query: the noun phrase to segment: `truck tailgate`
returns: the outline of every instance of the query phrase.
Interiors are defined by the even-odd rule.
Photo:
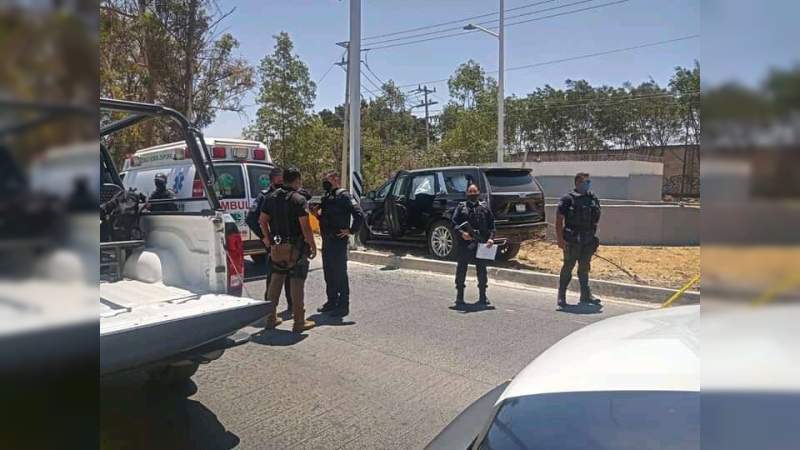
[[[222,294],[197,294],[190,291],[157,283],[148,283],[132,280],[123,280],[116,283],[100,283],[100,369],[101,375],[133,368],[166,359],[224,337],[264,317],[268,311],[268,302]]]

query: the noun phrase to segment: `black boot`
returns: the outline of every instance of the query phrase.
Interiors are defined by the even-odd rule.
[[[486,294],[486,288],[479,288],[479,298],[478,303],[482,304],[482,305],[486,306],[490,305],[489,299],[488,298]]]
[[[456,305],[463,305],[465,304],[464,299],[464,289],[462,288],[458,288],[456,297],[455,302]]]

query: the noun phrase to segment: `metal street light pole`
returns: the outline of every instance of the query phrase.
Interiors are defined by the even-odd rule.
[[[498,96],[497,100],[498,106],[497,131],[497,163],[503,163],[504,145],[504,0],[499,0],[500,11],[499,12],[499,27],[498,34],[481,26],[470,23],[462,28],[466,30],[479,30],[498,38],[499,44],[498,51],[499,55]]]

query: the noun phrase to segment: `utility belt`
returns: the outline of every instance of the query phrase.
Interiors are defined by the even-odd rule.
[[[273,267],[280,270],[288,270],[293,268],[302,258],[305,254],[307,245],[303,239],[299,237],[294,237],[284,238],[280,236],[273,236],[273,243],[270,248],[270,261]]]
[[[599,245],[599,239],[597,238],[595,230],[580,230],[580,231],[568,228],[564,228],[564,240],[569,243],[584,246],[592,246],[596,249]]]

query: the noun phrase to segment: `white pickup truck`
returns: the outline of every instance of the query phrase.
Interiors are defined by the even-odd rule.
[[[184,380],[193,375],[200,364],[219,358],[225,349],[249,341],[249,336],[239,330],[267,315],[268,302],[241,297],[244,273],[242,240],[233,219],[221,209],[214,187],[214,168],[200,133],[192,129],[181,114],[161,106],[101,98],[100,106],[103,113],[124,113],[125,117],[101,126],[101,136],[106,136],[152,118],[172,120],[184,131],[187,147],[203,183],[206,196],[187,200],[207,204],[207,208],[192,208],[195,212],[184,212],[171,208],[153,208],[154,201],[149,201],[150,211],[144,208],[145,199],[135,191],[125,190],[107,148],[101,143],[101,174],[100,207],[101,211],[100,310],[100,376],[136,370],[146,372],[154,382],[172,382]]]

